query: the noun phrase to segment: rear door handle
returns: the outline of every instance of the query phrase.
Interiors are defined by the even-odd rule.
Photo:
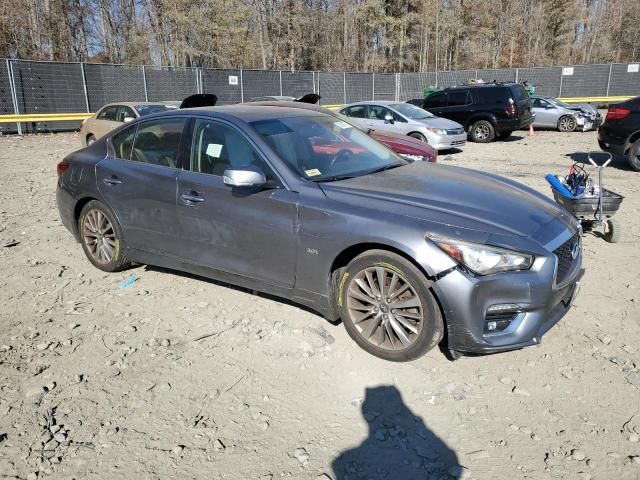
[[[185,204],[190,205],[188,204],[199,203],[204,202],[205,199],[197,194],[197,192],[186,192],[188,193],[183,193],[179,196]]]
[[[103,181],[105,184],[110,185],[117,185],[122,184],[122,181],[115,176],[110,176],[112,177],[105,178]]]

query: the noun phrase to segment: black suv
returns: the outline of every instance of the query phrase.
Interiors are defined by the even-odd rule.
[[[605,121],[598,129],[598,141],[602,150],[616,154],[625,155],[631,168],[640,172],[640,97],[636,97],[619,104],[614,105],[610,105]]]
[[[471,141],[483,143],[492,142],[495,138],[504,139],[510,136],[513,131],[528,127],[533,121],[530,98],[522,85],[514,83],[492,83],[486,84],[458,86],[450,87],[432,94],[425,98],[422,107],[437,116],[447,118],[462,124],[465,128]]]

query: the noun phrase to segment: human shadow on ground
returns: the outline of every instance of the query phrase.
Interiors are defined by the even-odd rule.
[[[421,417],[415,415],[404,403],[400,393],[395,386],[380,386],[367,389],[362,407],[362,413],[369,426],[368,437],[357,447],[342,452],[332,463],[335,480],[368,480],[381,479],[423,480],[432,479],[447,480],[461,478],[463,467],[459,465],[457,455],[435,434],[428,429]]]

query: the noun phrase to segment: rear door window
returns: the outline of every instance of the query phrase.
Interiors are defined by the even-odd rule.
[[[163,119],[153,120],[139,124],[133,145],[131,160],[144,163],[173,168],[178,167],[178,156],[182,134],[186,122],[186,118],[167,118]]]
[[[111,138],[111,145],[113,149],[113,155],[117,158],[126,160],[130,160],[135,135],[137,126],[134,125],[115,134]]]
[[[102,109],[96,118],[99,120],[116,121],[119,107],[120,106],[114,105],[112,106],[108,106]]]
[[[447,106],[461,106],[465,105],[469,103],[467,99],[468,95],[468,90],[463,90],[461,91],[450,91],[448,94],[448,101]]]

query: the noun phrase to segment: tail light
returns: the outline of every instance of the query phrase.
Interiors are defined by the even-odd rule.
[[[506,114],[511,117],[516,116],[517,114],[517,109],[515,104],[510,104],[505,110]]]
[[[630,110],[625,108],[617,107],[612,107],[608,110],[606,118],[608,120],[618,120],[626,118],[630,113]]]
[[[65,159],[57,164],[56,170],[58,176],[62,174],[70,165]]]

